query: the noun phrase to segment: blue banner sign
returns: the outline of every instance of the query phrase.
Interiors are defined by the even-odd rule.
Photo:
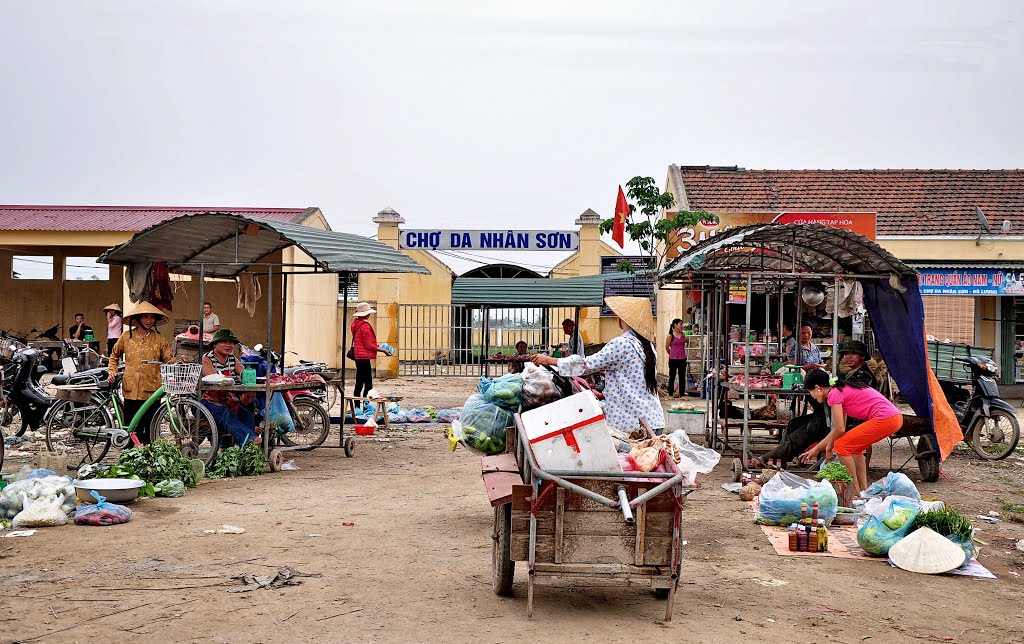
[[[1024,295],[1024,270],[986,269],[962,268],[949,267],[934,269],[919,269],[920,294],[925,295],[999,296],[1006,295]]]
[[[579,249],[579,232],[574,230],[566,231],[534,230],[448,230],[430,229],[404,230],[399,231],[399,248],[403,250],[475,250],[574,251]]]

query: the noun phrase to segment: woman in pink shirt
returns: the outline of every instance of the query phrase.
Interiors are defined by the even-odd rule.
[[[687,339],[683,331],[683,323],[681,319],[674,319],[670,325],[670,331],[666,340],[666,350],[669,355],[668,366],[669,370],[668,391],[669,396],[679,397],[686,394],[686,355]],[[674,394],[675,378],[678,374],[679,380],[679,394]]]
[[[107,356],[111,354],[114,345],[122,334],[123,324],[122,312],[118,304],[112,303],[102,310],[107,314],[108,320],[107,343]]]
[[[903,416],[899,409],[877,391],[861,383],[841,381],[822,370],[812,370],[805,378],[804,387],[816,401],[828,404],[831,408],[833,426],[831,431],[826,437],[803,454],[800,459],[806,463],[812,462],[820,451],[828,457],[834,452],[854,477],[854,491],[857,496],[868,486],[865,452],[871,445],[894,434],[903,426]],[[865,421],[847,432],[847,417]]]

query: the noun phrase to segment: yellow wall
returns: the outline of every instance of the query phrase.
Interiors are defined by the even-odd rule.
[[[988,241],[982,237],[980,244],[973,240],[954,240],[938,239],[916,240],[898,240],[886,239],[878,240],[877,243],[898,258],[905,261],[914,260],[958,261],[975,260],[992,262],[1018,260],[1024,257],[1024,241]]]
[[[557,279],[588,275],[600,274],[600,257],[605,256],[623,256],[620,251],[601,241],[598,226],[581,226],[580,250],[554,266],[551,271],[552,277]],[[580,309],[580,332],[585,344],[606,343],[621,333],[614,318],[601,318],[599,306]]]

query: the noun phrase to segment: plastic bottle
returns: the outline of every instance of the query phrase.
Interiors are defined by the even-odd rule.
[[[797,527],[798,551],[802,552],[806,552],[808,548],[808,536],[802,524]]]
[[[814,503],[812,507],[811,524],[812,526],[816,526],[818,522],[818,513],[819,507],[817,503]]]
[[[800,525],[802,526],[806,524],[808,516],[808,507],[807,503],[801,503],[801,512]]]
[[[790,551],[798,551],[799,547],[798,537],[797,532],[797,524],[791,524],[788,529],[788,542]]]
[[[828,549],[828,530],[824,524],[824,520],[819,519],[817,528],[818,536],[818,552],[826,552]]]

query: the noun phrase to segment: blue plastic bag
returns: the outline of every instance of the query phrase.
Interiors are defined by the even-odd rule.
[[[478,389],[486,402],[504,407],[508,409],[517,409],[522,402],[523,386],[524,382],[521,374],[508,374],[491,380],[481,376]]]
[[[283,397],[280,392],[275,392],[272,396],[268,411],[267,419],[269,423],[275,424],[279,432],[284,431],[291,432],[295,432],[295,426]]]
[[[911,531],[914,520],[921,510],[919,505],[913,501],[901,499],[894,499],[880,516],[870,514],[864,524],[858,529],[857,538],[858,544],[869,554],[876,556],[885,556],[891,547]]]
[[[786,471],[781,471],[774,476],[762,488],[759,498],[759,504],[754,523],[762,525],[780,525],[787,526],[799,520],[803,503],[807,504],[808,513],[814,504],[818,503],[818,518],[824,520],[827,526],[835,516],[838,504],[838,498],[832,485],[827,481],[815,481],[806,479]]]
[[[870,485],[868,489],[862,492],[861,496],[866,498],[875,497],[900,496],[906,497],[920,501],[921,496],[915,485],[905,474],[897,472],[889,472],[885,477]]]

